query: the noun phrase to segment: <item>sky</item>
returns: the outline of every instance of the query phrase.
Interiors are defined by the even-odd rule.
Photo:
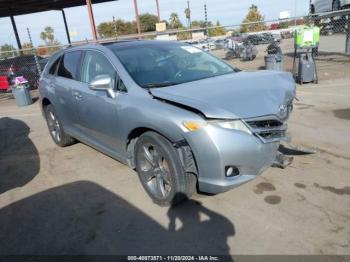
[[[280,11],[289,11],[292,16],[299,16],[306,15],[308,11],[309,0],[190,0],[190,4],[192,20],[204,20],[204,4],[207,5],[208,20],[215,22],[218,20],[223,25],[235,25],[241,23],[247,13],[249,6],[256,4],[266,20],[278,19]],[[19,33],[20,38],[22,43],[30,41],[29,40],[26,28],[30,30],[35,47],[36,46],[44,43],[40,38],[40,34],[46,26],[50,26],[54,28],[55,36],[62,44],[66,44],[67,42],[61,11],[49,11],[26,15],[16,16],[15,19]],[[96,27],[100,22],[112,21],[112,17],[129,21],[135,19],[133,0],[121,0],[98,4],[94,4],[93,9]],[[71,40],[76,41],[88,39],[92,39],[92,37],[89,25],[88,14],[86,6],[70,8],[65,9],[69,31],[78,33]],[[161,19],[168,20],[172,12],[177,12],[184,25],[186,24],[184,10],[187,6],[187,0],[159,0],[160,7]],[[13,30],[11,25],[10,18],[0,18],[0,45],[7,43],[12,44],[17,48]],[[156,5],[155,0],[138,0],[139,13],[149,13],[156,14]]]

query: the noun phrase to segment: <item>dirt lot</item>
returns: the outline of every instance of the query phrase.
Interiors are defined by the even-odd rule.
[[[350,56],[344,54],[345,46],[345,34],[337,34],[330,36],[322,36],[321,39],[319,49],[319,55],[315,58],[318,71],[318,76],[321,81],[326,80],[344,78],[348,78],[350,75]],[[231,64],[243,70],[255,70],[264,69],[265,65],[264,58],[267,45],[257,45],[258,53],[257,58],[252,61],[242,61],[238,58],[226,60]],[[294,39],[284,39],[281,43],[281,49],[284,54],[284,69],[287,71],[292,72],[293,65],[294,45]],[[222,50],[216,50],[212,53],[221,58],[225,58],[226,51]]]
[[[174,208],[157,207],[147,196],[138,180],[136,173],[127,167],[81,143],[65,148],[55,146],[48,134],[47,127],[40,114],[38,102],[28,107],[18,108],[10,96],[0,95],[0,254],[191,254],[350,254],[350,79],[323,81],[318,86],[308,85],[298,88],[298,99],[290,123],[290,132],[295,144],[318,148],[318,153],[310,155],[296,155],[293,164],[285,170],[274,168],[269,169],[255,180],[236,189],[216,196],[196,195],[193,200]]]

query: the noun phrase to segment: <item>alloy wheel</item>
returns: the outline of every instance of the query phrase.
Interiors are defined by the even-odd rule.
[[[55,140],[57,142],[59,142],[61,139],[60,132],[61,130],[59,122],[57,118],[54,113],[55,112],[49,111],[48,112],[48,122],[49,130],[52,136]]]
[[[145,143],[147,144],[143,144],[138,153],[138,158],[140,162],[140,170],[138,170],[141,176],[149,190],[155,197],[162,199],[166,199],[169,195],[172,189],[170,175],[170,171],[168,162],[158,147],[150,143]]]

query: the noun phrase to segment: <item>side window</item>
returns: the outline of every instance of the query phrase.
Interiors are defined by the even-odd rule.
[[[79,64],[82,52],[80,51],[74,51],[72,52],[68,52],[63,55],[63,57],[60,62],[57,75],[63,77],[75,80],[78,80],[78,74]]]
[[[54,75],[56,74],[57,68],[58,65],[61,57],[58,57],[51,66],[49,70],[49,74]]]
[[[121,80],[118,76],[117,73],[112,65],[105,56],[98,52],[90,51],[86,51],[82,66],[81,75],[81,81],[86,83],[90,83],[95,80],[105,77],[109,77],[111,78],[116,89],[119,89],[120,86],[124,89],[120,91],[126,91],[125,87]]]
[[[124,92],[127,92],[127,89],[122,80],[119,78],[118,85],[117,86],[117,90]]]

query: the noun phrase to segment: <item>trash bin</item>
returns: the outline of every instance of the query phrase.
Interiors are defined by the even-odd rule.
[[[29,88],[24,86],[20,86],[22,87],[13,87],[12,89],[12,93],[15,98],[15,99],[17,106],[27,106],[32,104],[32,99],[29,90]]]
[[[284,70],[283,65],[283,55],[281,54],[269,54],[265,56],[265,66],[267,70],[271,70],[282,71]]]

